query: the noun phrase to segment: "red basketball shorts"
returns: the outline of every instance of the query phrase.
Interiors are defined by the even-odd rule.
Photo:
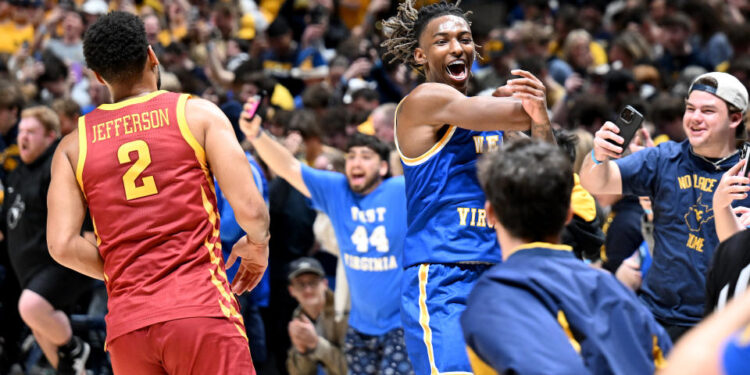
[[[201,318],[180,319],[155,324],[118,337],[109,343],[108,348],[115,375],[154,375],[158,374],[181,375],[207,375],[232,374],[255,375],[247,339],[240,334],[236,325],[227,319],[219,318]]]

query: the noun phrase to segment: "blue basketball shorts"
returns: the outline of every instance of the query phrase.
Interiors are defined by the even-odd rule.
[[[402,290],[402,306],[401,313],[404,330],[407,352],[417,375],[457,374],[472,374],[472,370],[467,354],[459,319],[466,306],[468,295],[481,275],[490,268],[492,264],[421,264],[406,268],[403,275]]]

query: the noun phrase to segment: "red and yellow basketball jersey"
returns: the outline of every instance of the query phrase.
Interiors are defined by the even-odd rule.
[[[219,234],[219,218],[212,175],[207,166],[205,152],[188,128],[185,112],[188,95],[159,91],[112,104],[102,105],[79,120],[79,158],[75,174],[88,203],[96,232],[99,251],[104,261],[104,276],[108,291],[107,342],[123,334],[160,322],[189,317],[225,317],[233,321],[242,335],[246,337],[238,304],[229,287],[222,258]]]

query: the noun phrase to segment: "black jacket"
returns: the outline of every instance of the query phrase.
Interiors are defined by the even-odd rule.
[[[3,204],[3,219],[5,226],[5,236],[7,241],[9,257],[23,289],[34,274],[46,266],[55,263],[49,254],[46,239],[47,201],[47,194],[51,178],[51,167],[52,157],[59,142],[55,142],[46,150],[31,164],[22,163],[7,176]]]

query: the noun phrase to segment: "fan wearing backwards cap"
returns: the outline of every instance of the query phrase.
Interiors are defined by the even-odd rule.
[[[621,158],[623,140],[616,125],[608,121],[596,133],[593,152],[584,160],[581,172],[581,184],[593,194],[626,194],[650,197],[653,202],[655,237],[652,265],[642,285],[640,297],[675,341],[703,317],[706,293],[706,273],[719,240],[717,236],[712,201],[722,175],[738,163],[740,157],[735,141],[748,105],[748,92],[739,80],[726,73],[712,72],[696,77],[688,91],[683,118],[683,127],[688,139],[679,143],[670,141]],[[735,201],[733,205],[749,206],[750,200],[746,197]]]

